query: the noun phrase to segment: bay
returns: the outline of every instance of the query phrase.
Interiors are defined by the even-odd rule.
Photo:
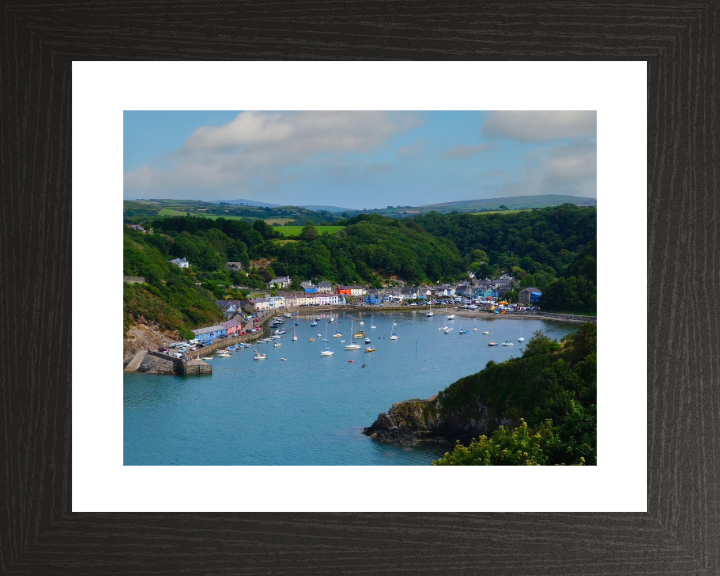
[[[445,447],[428,441],[407,449],[373,440],[362,434],[362,428],[371,425],[379,413],[387,411],[394,402],[415,398],[429,398],[462,377],[482,370],[489,360],[502,361],[521,354],[525,345],[518,342],[521,327],[527,343],[537,329],[558,340],[579,326],[543,320],[476,319],[474,332],[472,319],[460,317],[448,322],[442,311],[427,319],[424,311],[391,315],[382,313],[374,314],[372,331],[370,313],[363,313],[364,327],[355,322],[355,332],[363,328],[372,341],[376,353],[344,350],[352,336],[350,315],[329,324],[325,313],[316,327],[309,326],[314,315],[302,314],[286,321],[281,347],[258,343],[252,347],[268,355],[266,360],[254,361],[252,348],[237,351],[229,358],[214,358],[212,376],[166,376],[132,373],[124,374],[124,465],[427,465],[446,451]],[[320,357],[326,325],[334,357]],[[514,346],[487,347],[486,328],[496,342],[512,341]],[[438,329],[446,324],[455,328],[448,335]],[[393,320],[399,340],[390,341]],[[331,337],[336,328],[344,335],[340,338]],[[299,341],[290,341],[294,327]],[[470,333],[459,334],[461,327]]]

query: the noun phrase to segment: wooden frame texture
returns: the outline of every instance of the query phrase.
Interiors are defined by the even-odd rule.
[[[719,154],[720,78],[718,1],[563,2],[365,2],[344,0],[283,2],[169,0],[32,3],[10,0],[0,4],[0,230],[2,262],[0,332],[10,340],[0,350],[0,572],[10,574],[500,574],[581,575],[720,574],[720,365],[717,301],[720,272]],[[71,507],[71,66],[73,60],[219,60],[313,59],[558,60],[642,60],[648,63],[648,458],[648,514],[72,514]],[[643,457],[644,438],[627,438],[628,449]]]

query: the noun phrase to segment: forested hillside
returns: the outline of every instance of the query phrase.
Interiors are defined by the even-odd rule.
[[[432,213],[414,219],[431,234],[452,240],[464,257],[467,267],[479,276],[492,278],[502,271],[514,276],[518,290],[528,287],[535,287],[543,291],[542,306],[549,310],[595,312],[597,212],[595,208],[565,205],[509,214],[472,215],[459,213],[444,215]],[[551,294],[550,298],[545,297],[546,292]]]
[[[458,445],[434,464],[439,465],[594,465],[597,461],[597,433],[596,414],[597,392],[597,329],[594,323],[583,324],[577,332],[565,336],[559,344],[539,331],[527,344],[522,356],[498,364],[491,360],[482,371],[458,380],[429,400],[412,400],[394,404],[387,414],[381,414],[372,426],[365,429],[365,433],[375,438],[407,445],[415,444],[418,438],[439,438],[449,441],[458,441]]]

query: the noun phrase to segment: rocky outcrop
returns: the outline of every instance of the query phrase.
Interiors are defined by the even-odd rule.
[[[418,438],[412,429],[404,423],[398,424],[393,417],[385,413],[381,413],[371,427],[363,429],[367,435],[379,440],[396,443],[405,446],[415,445],[418,441]]]
[[[410,400],[394,404],[387,413],[381,413],[373,424],[364,430],[365,434],[377,440],[395,443],[405,446],[412,446],[420,440],[431,440],[453,444],[458,441],[466,445],[473,439],[483,435],[489,435],[501,425],[508,426],[516,425],[515,420],[497,415],[493,409],[476,397],[470,402],[454,406],[447,390],[427,400]]]
[[[181,339],[177,331],[161,331],[156,324],[139,319],[137,325],[131,327],[126,336],[123,342],[123,365],[126,366],[129,361],[140,351],[150,349],[155,350],[162,346],[166,346]]]

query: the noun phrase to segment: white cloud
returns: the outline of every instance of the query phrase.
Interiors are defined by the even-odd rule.
[[[447,158],[460,159],[483,153],[495,149],[495,145],[491,143],[483,143],[472,146],[468,146],[460,145],[450,149],[442,153],[442,157]]]
[[[493,111],[486,116],[483,126],[483,134],[487,137],[505,138],[525,142],[538,142],[549,141],[564,138],[572,138],[595,135],[597,128],[597,118],[596,111]]]
[[[495,170],[477,175],[482,179],[502,182],[501,187],[495,192],[503,196],[514,196],[548,194],[560,194],[593,197],[597,196],[597,161],[596,140],[592,138],[570,144],[538,149],[525,156],[523,165],[513,172]]]
[[[266,190],[279,183],[297,179],[302,168],[312,171],[314,166],[346,168],[344,156],[349,153],[370,153],[386,144],[395,136],[423,124],[420,115],[410,112],[256,112],[240,112],[230,123],[217,127],[209,126],[198,128],[174,154],[125,174],[125,190],[131,194],[155,192],[171,193],[175,197],[197,197],[198,192],[210,191],[233,190],[247,194]]]

